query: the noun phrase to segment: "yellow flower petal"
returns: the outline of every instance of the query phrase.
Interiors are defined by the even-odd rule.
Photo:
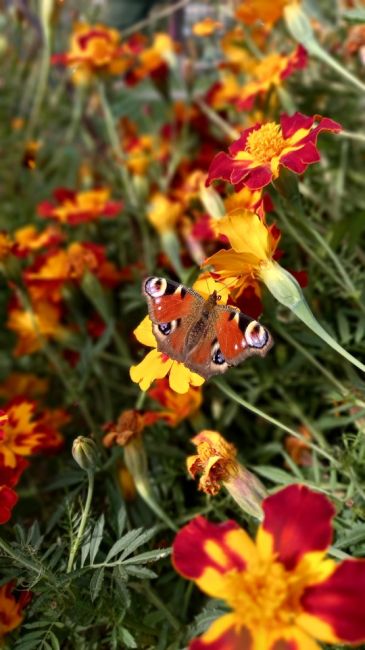
[[[232,247],[236,252],[248,254],[256,259],[256,264],[260,264],[260,262],[270,260],[270,254],[269,233],[267,227],[255,213],[247,210],[235,210],[219,221],[219,231],[228,238]]]
[[[161,379],[167,375],[174,362],[170,359],[163,361],[161,353],[157,351],[158,350],[153,348],[139,364],[131,367],[130,370],[130,376],[133,382],[138,383],[142,391],[147,391],[155,379]]]
[[[146,316],[143,320],[137,327],[134,331],[134,334],[138,341],[148,347],[157,348],[157,342],[152,330],[152,322],[149,316]]]
[[[178,393],[182,394],[188,392],[190,384],[194,386],[200,386],[205,382],[204,378],[197,374],[191,371],[183,364],[173,360],[172,364],[169,377],[169,382],[171,389]]]

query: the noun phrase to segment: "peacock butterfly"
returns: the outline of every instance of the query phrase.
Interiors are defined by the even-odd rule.
[[[149,277],[143,281],[142,289],[147,301],[154,334],[157,341],[157,349],[207,379],[216,374],[223,373],[231,366],[237,365],[251,355],[265,356],[273,344],[272,336],[260,323],[234,308],[218,305],[219,297],[215,290],[206,300],[197,292],[180,284],[158,277]]]

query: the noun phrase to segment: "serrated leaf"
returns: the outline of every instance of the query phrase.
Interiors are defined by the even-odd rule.
[[[91,564],[93,564],[98,551],[102,540],[105,521],[104,513],[102,514],[98,520],[91,535],[90,544],[90,560]]]
[[[44,620],[46,621],[36,621],[31,623],[27,623],[23,625],[23,628],[28,629],[34,629],[46,627],[51,625],[51,622],[48,620]]]
[[[156,573],[145,567],[142,567],[134,565],[128,565],[127,567],[126,565],[126,570],[127,574],[143,579],[153,579],[158,577]],[[119,565],[120,568],[124,565]]]
[[[129,545],[122,554],[120,558],[122,560],[130,555],[138,548],[142,545],[146,543],[156,534],[156,528],[152,528],[148,530],[141,533],[141,535],[132,542]]]
[[[100,592],[103,583],[105,571],[103,566],[102,568],[95,570],[90,582],[90,590],[91,600],[94,601],[97,597]]]
[[[153,562],[163,559],[171,554],[172,548],[171,547],[164,549],[158,549],[140,554],[131,558],[125,559],[121,565],[125,566],[142,563]]]
[[[107,554],[105,562],[109,561],[119,553],[125,549],[137,539],[140,535],[143,530],[142,528],[137,528],[127,533],[120,539],[115,542]]]
[[[53,650],[60,650],[60,645],[58,640],[56,636],[53,631],[50,630],[48,634],[49,639],[50,641],[50,645],[52,649]]]

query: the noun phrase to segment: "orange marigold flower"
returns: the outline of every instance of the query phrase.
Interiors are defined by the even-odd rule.
[[[32,373],[14,372],[8,375],[4,381],[0,383],[0,397],[4,399],[10,399],[14,397],[14,395],[22,395],[33,398],[43,395],[48,391],[49,385],[48,379],[40,377]]]
[[[130,374],[132,381],[139,384],[141,390],[146,391],[151,385],[155,379],[160,379],[168,375],[169,383],[172,390],[182,394],[187,392],[190,386],[201,386],[204,382],[204,378],[188,369],[183,363],[173,360],[165,354],[161,353],[157,350],[157,342],[152,330],[152,323],[148,315],[133,332],[139,342],[149,347],[153,348],[139,364],[131,367]]]
[[[172,38],[166,33],[161,32],[154,34],[153,41],[150,46],[139,51],[135,66],[128,79],[132,83],[138,82],[149,76],[156,81],[163,79],[167,76],[169,66],[173,64],[175,60],[175,54],[178,49],[178,44],[174,42]]]
[[[38,205],[37,211],[40,216],[53,219],[61,223],[66,223],[74,226],[83,223],[98,220],[101,216],[110,217],[115,217],[122,209],[124,203],[110,200],[110,190],[106,188],[100,188],[92,190],[78,192],[65,188],[58,188],[54,193],[54,202],[44,201]]]
[[[247,288],[253,287],[255,293],[259,298],[260,292],[258,281],[261,272],[265,265],[272,260],[280,240],[281,233],[274,223],[268,227],[264,218],[249,210],[235,210],[217,222],[217,229],[219,233],[227,238],[231,246],[228,250],[220,250],[204,261],[204,266],[214,266],[214,276],[228,286],[231,294],[237,299]]]
[[[15,356],[22,356],[26,354],[31,354],[40,350],[44,347],[45,341],[52,339],[65,340],[68,335],[68,330],[60,324],[61,314],[61,310],[58,305],[51,303],[46,300],[41,300],[34,303],[32,310],[24,309],[17,306],[10,307],[7,327],[17,335],[18,339],[14,352]]]
[[[278,21],[282,17],[285,6],[289,4],[296,4],[300,0],[277,0],[273,2],[270,0],[245,0],[238,7],[236,10],[236,16],[239,20],[248,25],[252,25],[258,21],[261,21],[268,25],[272,25]]]
[[[300,44],[294,52],[287,56],[276,53],[271,54],[258,62],[255,67],[251,71],[254,80],[246,84],[239,92],[236,103],[238,109],[250,110],[256,97],[267,93],[271,88],[280,86],[284,80],[296,71],[306,67],[308,59],[306,51]]]
[[[307,467],[312,464],[312,457],[311,448],[305,440],[301,440],[292,436],[287,436],[285,440],[285,447],[289,455],[296,465],[300,466]],[[302,425],[298,428],[301,434],[308,442],[312,439],[312,435],[306,426]]]
[[[62,233],[55,226],[49,226],[41,232],[38,231],[34,225],[27,225],[15,231],[14,238],[14,252],[19,257],[27,256],[31,252],[50,247],[58,244],[62,241],[63,237]]]
[[[175,427],[182,421],[195,415],[202,403],[202,392],[200,387],[190,386],[187,392],[183,394],[178,394],[170,389],[167,377],[156,380],[153,388],[149,389],[148,394],[152,399],[157,401],[164,409],[158,412],[157,416],[167,422],[170,426]]]
[[[124,73],[131,65],[131,55],[127,43],[122,46],[119,32],[100,24],[92,25],[85,23],[78,23],[74,25],[70,41],[69,52],[62,54],[57,54],[52,57],[52,63],[71,67],[74,84],[83,84],[88,83],[94,74],[118,75]]]
[[[229,148],[229,154],[221,152],[216,155],[211,164],[208,173],[207,185],[217,179],[222,179],[231,183],[238,190],[245,186],[252,190],[257,190],[267,185],[278,177],[281,165],[297,174],[303,174],[309,165],[319,161],[320,157],[316,144],[318,134],[322,131],[340,132],[341,128],[339,124],[328,118],[306,116],[300,113],[296,113],[292,116],[282,115],[279,124],[272,122],[257,124],[244,130],[239,139],[234,142]]]
[[[237,451],[234,445],[226,441],[224,437],[216,431],[204,430],[192,439],[192,443],[196,446],[197,453],[187,458],[187,468],[190,475],[194,478],[200,473],[199,489],[209,495],[217,495],[223,485],[232,497],[244,511],[261,520],[263,515],[261,503],[268,494],[261,482],[241,464],[237,461]]]
[[[209,596],[225,600],[230,611],[216,620],[201,637],[190,642],[190,650],[248,650],[262,648],[266,650],[321,650],[315,639],[328,643],[357,645],[365,640],[365,602],[362,596],[365,586],[365,561],[349,559],[338,564],[325,556],[332,539],[332,519],[335,513],[334,507],[326,497],[301,485],[291,485],[266,498],[263,504],[264,519],[258,530],[255,543],[233,520],[218,524],[211,523],[202,517],[197,517],[178,533],[173,546],[173,563],[177,571],[185,577],[194,581]]]
[[[18,497],[14,490],[7,485],[0,485],[0,524],[5,524],[10,519],[12,511],[18,500]],[[0,608],[0,632],[1,630],[1,617],[2,613]]]
[[[20,625],[23,619],[22,610],[28,599],[28,592],[22,592],[26,596],[21,597],[17,600],[12,593],[14,586],[13,582],[9,582],[0,587],[0,640],[2,640],[4,636]]]
[[[147,213],[148,220],[153,225],[157,232],[161,234],[167,231],[173,230],[178,220],[183,215],[183,207],[181,203],[176,201],[173,201],[163,194],[159,192],[155,192],[152,197]]]
[[[207,17],[202,20],[195,23],[192,28],[192,31],[194,35],[203,37],[212,35],[222,28],[222,23],[213,19],[212,17]]]
[[[46,420],[44,414],[37,412],[37,406],[35,402],[20,397],[13,400],[2,408],[8,416],[8,421],[3,427],[0,437],[0,461],[7,467],[15,468],[18,456],[29,456],[40,451],[50,450],[58,448],[62,443],[63,439],[59,431],[54,428],[50,422]]]
[[[7,258],[13,251],[14,246],[14,242],[9,237],[8,233],[4,232],[0,232],[0,261],[1,261]]]

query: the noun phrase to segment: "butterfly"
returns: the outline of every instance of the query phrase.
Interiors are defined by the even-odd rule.
[[[157,342],[157,349],[174,360],[181,362],[189,369],[207,379],[216,374],[223,373],[231,366],[237,365],[250,356],[257,355],[264,357],[273,344],[272,336],[260,323],[234,308],[218,305],[219,296],[216,290],[206,299],[194,290],[172,281],[157,277],[148,277],[143,281],[142,290],[146,298],[153,331]]]

